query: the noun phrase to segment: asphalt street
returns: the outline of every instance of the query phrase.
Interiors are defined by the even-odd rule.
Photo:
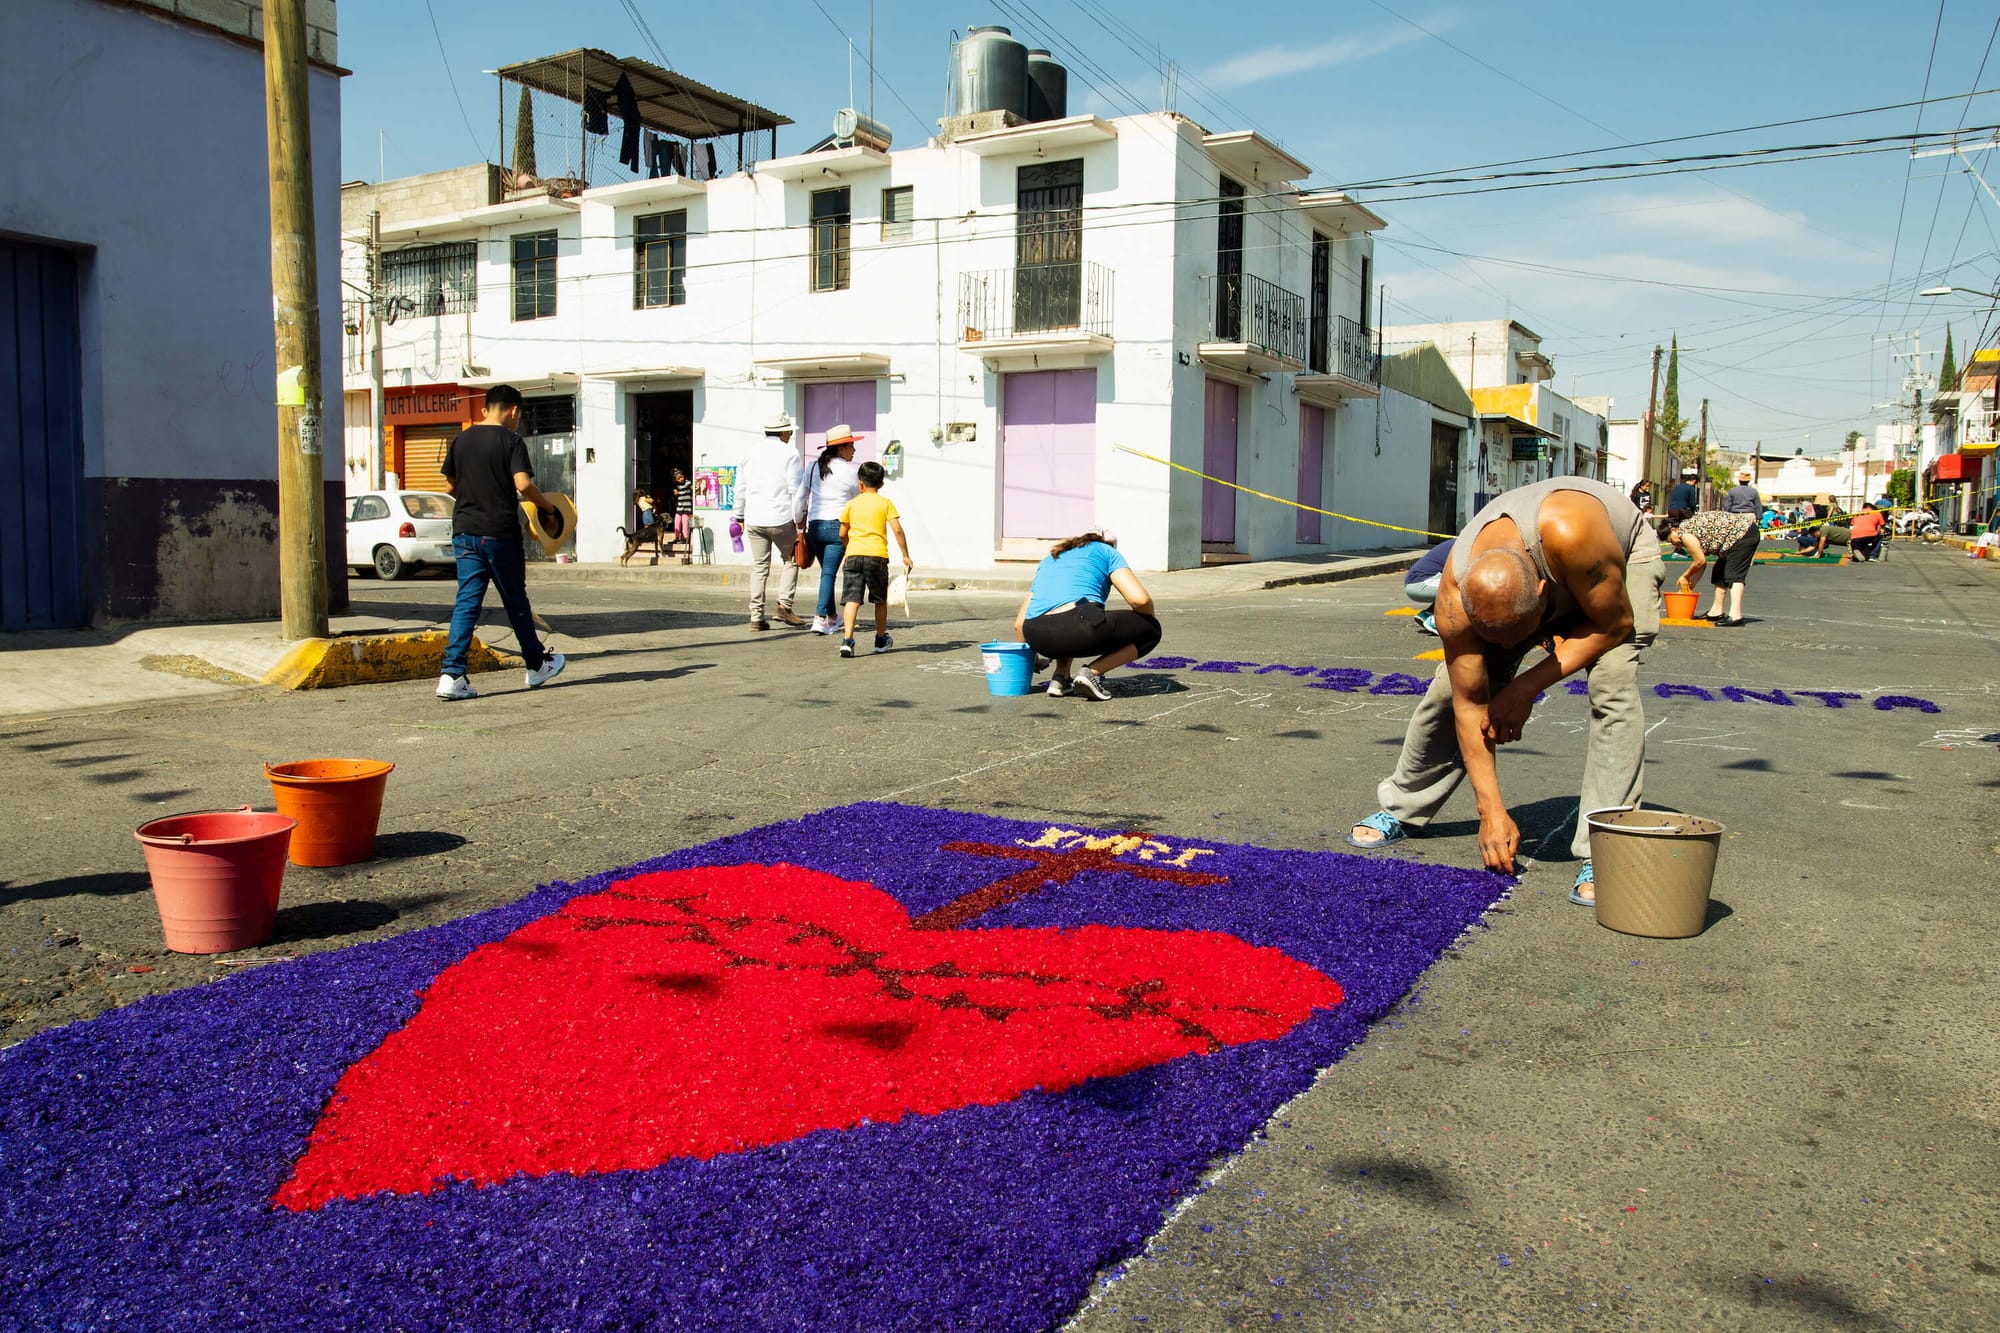
[[[1648,800],[1727,823],[1709,928],[1694,940],[1652,941],[1611,933],[1565,899],[1588,701],[1555,690],[1502,761],[1502,782],[1532,855],[1514,895],[1429,972],[1419,990],[1160,1226],[1142,1258],[1104,1279],[1072,1327],[1687,1328],[1985,1329],[2000,1326],[2000,1036],[1996,1036],[2000,845],[2000,571],[1955,552],[1897,547],[1882,565],[1758,567],[1743,629],[1669,628],[1645,659]],[[1006,631],[1015,597],[917,592],[891,653],[848,661],[802,630],[750,634],[736,593],[580,582],[536,586],[537,608],[573,661],[559,681],[530,695],[515,671],[476,678],[481,699],[441,704],[427,682],[302,693],[247,687],[150,704],[0,720],[0,756],[16,808],[0,871],[0,1042],[269,959],[384,937],[715,836],[855,800],[882,799],[1276,847],[1336,848],[1394,758],[1426,652],[1392,577],[1164,604],[1166,668],[1118,673],[1113,702],[989,698],[975,645]],[[276,941],[245,961],[166,954],[132,827],[161,813],[270,803],[260,761],[365,754],[395,761],[376,860],[356,867],[289,871]],[[444,621],[450,582],[357,583],[356,612]],[[1477,866],[1476,823],[1465,791],[1428,836],[1394,849],[1408,859]],[[1350,669],[1331,679],[1262,667]]]

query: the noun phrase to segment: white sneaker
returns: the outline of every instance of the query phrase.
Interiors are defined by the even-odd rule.
[[[1069,683],[1060,676],[1056,675],[1051,677],[1047,683],[1045,692],[1049,698],[1065,698],[1069,692]]]
[[[442,674],[439,680],[435,695],[439,700],[451,701],[469,699],[478,697],[477,692],[471,685],[467,677]]]
[[[1113,696],[1099,673],[1086,666],[1077,669],[1071,682],[1072,689],[1076,692],[1098,701],[1109,701]]]
[[[811,626],[811,632],[820,635],[827,635],[833,632],[832,622],[830,618],[816,615]]]
[[[525,685],[530,689],[538,688],[561,673],[566,666],[566,657],[559,652],[548,655],[541,667],[525,672]]]

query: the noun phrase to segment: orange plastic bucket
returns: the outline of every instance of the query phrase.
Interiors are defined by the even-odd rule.
[[[370,759],[328,758],[265,766],[279,812],[299,821],[290,845],[291,862],[301,866],[336,866],[365,861],[372,857],[386,780],[394,764]]]
[[[1700,594],[1693,592],[1666,591],[1662,593],[1663,600],[1667,617],[1671,619],[1684,620],[1693,618]]]
[[[282,814],[252,812],[247,806],[235,811],[200,812],[156,819],[140,826],[134,833],[143,848],[168,950],[199,954],[228,952],[263,945],[271,936],[286,867],[286,852],[296,821]]]

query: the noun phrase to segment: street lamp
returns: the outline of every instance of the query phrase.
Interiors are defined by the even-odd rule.
[[[1957,294],[1973,295],[2000,301],[2000,294],[1974,289],[1946,285],[1922,289],[1918,294],[1923,297],[1942,297]]]

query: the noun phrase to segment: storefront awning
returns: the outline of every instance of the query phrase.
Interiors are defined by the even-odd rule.
[[[1976,480],[1980,466],[1979,459],[1966,456],[1963,452],[1940,455],[1926,470],[1927,479],[1937,482],[1958,482]]]
[[[629,381],[699,380],[705,378],[705,370],[700,367],[677,365],[660,365],[662,366],[601,369],[584,372],[584,377],[595,380]]]
[[[758,360],[754,363],[760,371],[790,378],[872,378],[890,373],[890,357],[885,354],[859,353],[844,353],[819,356],[791,357]]]

